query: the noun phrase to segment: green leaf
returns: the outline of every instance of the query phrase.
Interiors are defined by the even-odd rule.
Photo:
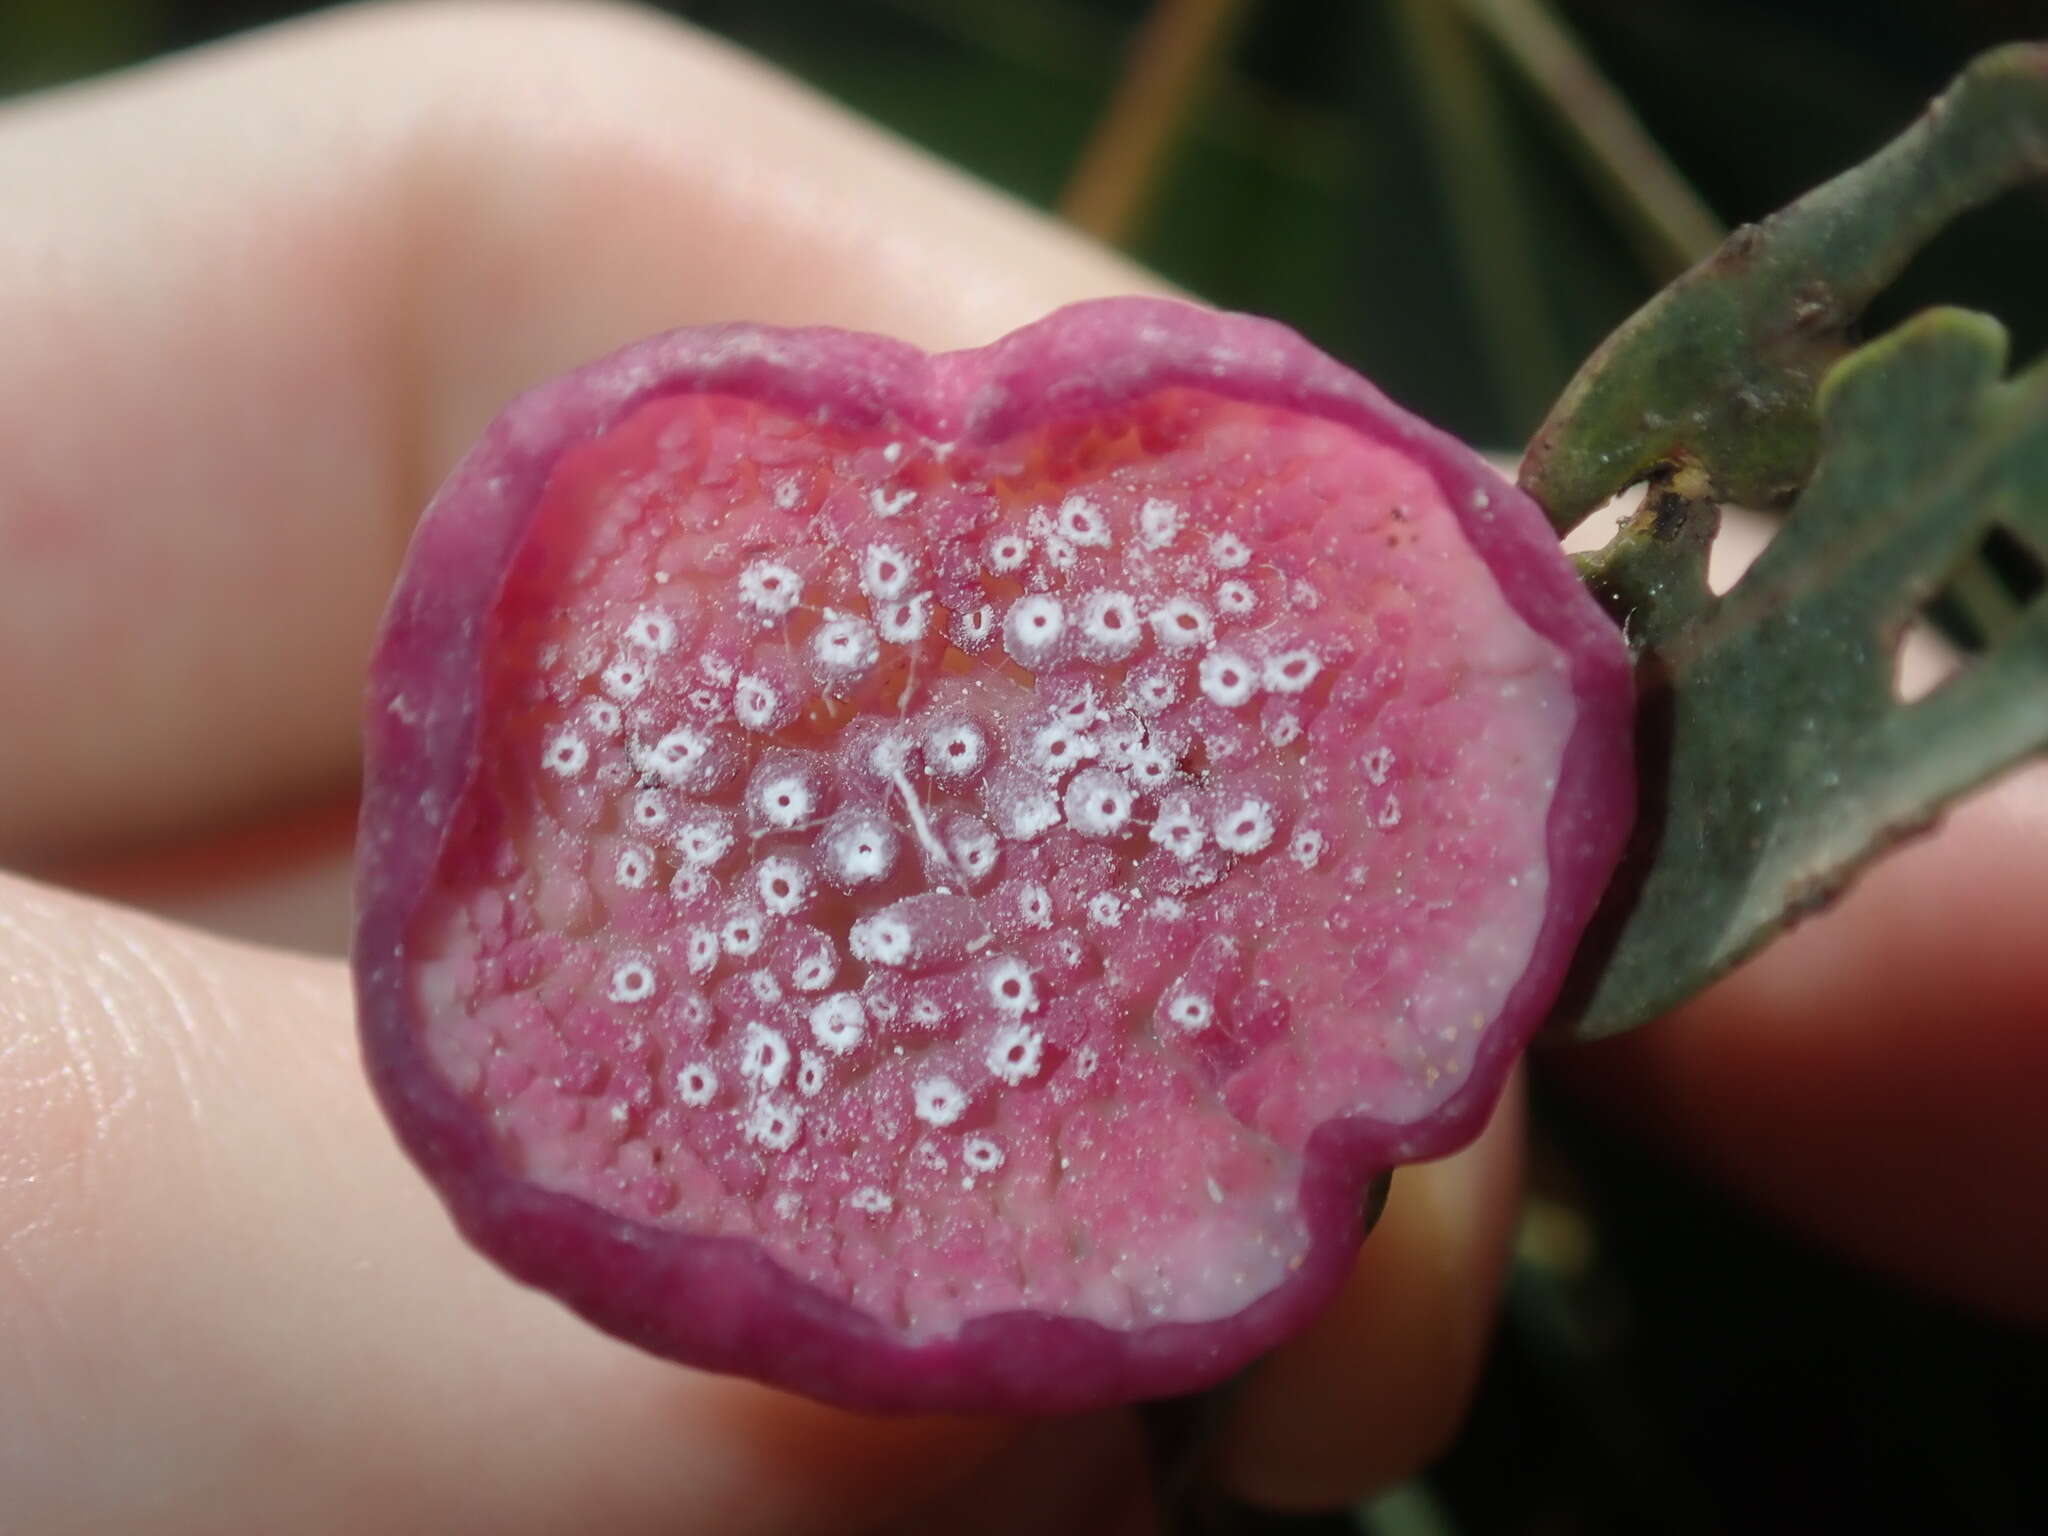
[[[1711,256],[1652,300],[1596,350],[1555,406],[1524,458],[1521,481],[1561,528],[1569,528],[1618,492],[1660,470],[1697,466],[1718,499],[1758,508],[1782,506],[1806,483],[1818,447],[1815,393],[1823,375],[1846,351],[1856,318],[1929,240],[1958,215],[2048,170],[2048,44],[2018,44],[1984,54],[1893,144],[1759,224],[1740,228]]]
[[[2021,611],[1995,645],[1918,703],[1897,702],[1893,662],[1903,630],[1997,525],[2037,551],[2048,552],[2048,362],[2004,382],[2005,332],[1986,316],[1932,309],[1849,357],[1825,377],[1813,408],[1818,462],[1786,525],[1735,587],[1717,598],[1707,587],[1704,564],[1717,519],[1699,470],[1668,472],[1613,543],[1587,564],[1588,577],[1637,650],[1646,804],[1635,847],[1557,1023],[1584,1039],[1615,1033],[1663,1013],[1835,893],[1857,867],[1894,840],[1927,826],[1942,805],[2028,754],[2048,750],[2048,601]]]

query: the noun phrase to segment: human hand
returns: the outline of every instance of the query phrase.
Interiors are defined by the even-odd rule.
[[[923,160],[726,51],[643,14],[485,4],[344,13],[0,111],[0,333],[10,341],[0,376],[0,706],[17,731],[0,761],[0,849],[50,870],[120,857],[93,881],[182,917],[338,944],[344,817],[290,813],[348,786],[363,656],[414,512],[477,429],[519,388],[655,329],[724,317],[840,323],[941,347],[979,343],[1072,298],[1157,286],[1154,280]],[[1042,1424],[866,1419],[639,1356],[504,1278],[465,1249],[378,1119],[360,1077],[341,965],[207,936],[15,880],[0,895],[0,1485],[22,1530],[629,1530],[1144,1529],[1144,1467],[1130,1414]],[[1450,1434],[1483,1350],[1512,1213],[1518,1153],[1514,1104],[1466,1154],[1403,1174],[1350,1287],[1326,1320],[1252,1374],[1221,1431],[1216,1464],[1229,1487],[1272,1503],[1328,1503],[1404,1475]],[[1784,949],[1836,944],[1837,962],[1796,974],[1799,1016],[1845,1023],[1798,1057],[1745,1022],[1789,1005],[1745,977],[1690,1012],[1648,1064],[1682,1140],[1707,1151],[1770,1081],[1815,1097],[1820,1139],[1750,1176],[1824,1230],[1856,1206],[1853,1179],[1873,1132],[1836,1087],[1868,1049],[1847,1022],[1868,993],[1901,998],[1905,947],[1882,906],[1858,900]],[[2018,866],[2016,836],[2048,845],[2048,787],[2034,774],[1966,816],[1937,847],[1965,873]],[[1949,989],[1941,1099],[1965,1119],[2025,1071],[1964,1047],[1977,1023]],[[1986,976],[1985,1015],[2019,1022],[2047,963],[2010,937]],[[167,860],[134,856],[151,843],[222,824],[259,827]],[[1930,1114],[1926,1141],[1890,1132],[1900,1164],[1950,1153],[1950,1128]],[[2008,1113],[2003,1167],[2040,1170]]]
[[[650,16],[597,8],[439,7],[342,13],[0,112],[0,304],[8,358],[0,373],[0,699],[21,729],[0,760],[0,846],[174,915],[333,949],[341,938],[345,815],[289,815],[350,783],[365,651],[413,516],[459,452],[512,392],[649,331],[724,317],[833,321],[950,347],[984,341],[1072,298],[1156,286],[1154,280],[863,128],[744,60]],[[465,1248],[373,1109],[355,1055],[347,979],[339,963],[221,941],[18,881],[0,887],[0,1121],[0,1502],[21,1530],[837,1531],[894,1520],[938,1530],[1139,1528],[1144,1473],[1132,1414],[1041,1424],[863,1418],[641,1356],[508,1280]],[[1231,1483],[1272,1499],[1339,1496],[1406,1473],[1449,1434],[1481,1354],[1513,1202],[1513,1111],[1478,1150],[1405,1178],[1348,1295],[1281,1387],[1252,1383],[1220,1450]],[[166,861],[131,851],[208,825],[254,825]]]

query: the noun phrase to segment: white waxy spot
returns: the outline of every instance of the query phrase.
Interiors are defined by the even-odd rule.
[[[1199,993],[1184,991],[1172,996],[1166,1005],[1165,1011],[1169,1021],[1185,1032],[1194,1033],[1206,1028],[1212,1021],[1214,1010],[1209,998]]]
[[[1002,1168],[1006,1155],[1000,1145],[990,1138],[976,1135],[966,1138],[961,1145],[961,1154],[964,1165],[978,1175],[992,1173]]]
[[[855,1190],[848,1198],[849,1207],[866,1214],[881,1216],[890,1213],[894,1207],[894,1198],[877,1186],[869,1185]]]
[[[1028,842],[1057,826],[1061,818],[1057,797],[1048,789],[1012,779],[989,794],[987,805],[1003,835],[1011,840]]]
[[[795,507],[801,495],[801,487],[798,481],[790,477],[777,484],[773,493],[774,504],[779,510],[788,511]]]
[[[1013,957],[1001,957],[990,965],[985,980],[987,994],[996,1007],[1006,1013],[1021,1015],[1035,1011],[1039,1003],[1035,982],[1030,970],[1022,961]]]
[[[716,866],[731,851],[734,836],[721,820],[706,817],[686,823],[678,829],[674,841],[680,856],[690,865],[700,869],[709,869]]]
[[[1028,743],[1030,759],[1038,768],[1059,777],[1097,756],[1100,750],[1097,741],[1061,722],[1056,721],[1035,732]]]
[[[893,644],[910,644],[922,639],[929,630],[932,616],[931,594],[922,592],[909,598],[882,604],[876,611],[875,621],[882,639]]]
[[[826,1060],[815,1052],[806,1050],[800,1053],[797,1074],[797,1089],[805,1098],[815,1097],[826,1085],[829,1076]]]
[[[1250,700],[1258,688],[1258,669],[1246,658],[1232,651],[1217,650],[1204,657],[1199,667],[1199,682],[1204,695],[1213,702],[1224,707],[1239,707]]]
[[[980,728],[968,721],[950,721],[941,724],[929,732],[924,741],[924,753],[928,772],[942,780],[958,780],[970,777],[980,770],[987,758],[987,740]]]
[[[1121,778],[1106,769],[1091,769],[1080,773],[1069,785],[1062,800],[1067,823],[1085,836],[1108,837],[1119,833],[1129,820],[1133,809],[1133,792]]]
[[[744,979],[756,1001],[765,1005],[772,1005],[780,1001],[784,995],[781,984],[770,971],[763,969],[748,973]]]
[[[792,972],[792,983],[800,992],[819,992],[831,984],[836,977],[838,968],[836,954],[829,946],[821,945],[807,952],[796,962]]]
[[[1144,745],[1147,733],[1143,723],[1131,715],[1125,714],[1105,721],[1098,735],[1107,758],[1114,763],[1127,766],[1133,755]]]
[[[859,675],[871,668],[879,657],[879,647],[874,627],[865,620],[853,615],[837,615],[827,619],[812,637],[811,652],[818,667],[829,675],[843,677]]]
[[[1297,830],[1288,847],[1289,857],[1304,870],[1313,869],[1320,860],[1326,848],[1326,840],[1321,832],[1310,829]]]
[[[1237,617],[1251,613],[1257,606],[1256,593],[1249,583],[1234,579],[1221,583],[1214,594],[1219,612]]]
[[[636,754],[636,764],[643,773],[664,783],[678,786],[691,783],[697,778],[712,750],[713,740],[706,732],[690,727],[679,727],[670,731],[650,746],[644,747]]]
[[[1470,499],[1470,503],[1474,510],[1485,511],[1490,505],[1490,494],[1481,488],[1473,491]]]
[[[1077,547],[1107,547],[1112,542],[1108,520],[1099,506],[1080,495],[1071,495],[1064,500],[1057,513],[1056,522],[1062,535]]]
[[[739,597],[749,608],[766,617],[779,617],[789,613],[799,600],[802,590],[801,577],[792,567],[770,560],[758,560],[747,566],[739,577]]]
[[[773,1203],[773,1209],[778,1218],[787,1221],[793,1220],[798,1214],[802,1207],[801,1197],[793,1190],[784,1190],[777,1195]]]
[[[1188,801],[1177,800],[1162,808],[1149,833],[1150,840],[1184,863],[1195,858],[1207,841],[1207,831],[1202,820]]]
[[[628,642],[655,654],[664,654],[674,648],[678,638],[678,630],[674,619],[668,615],[654,610],[643,610],[628,623],[626,631]]]
[[[724,952],[738,958],[748,958],[758,952],[764,940],[766,926],[761,914],[742,911],[729,916],[720,930],[720,941]]]
[[[1126,908],[1124,900],[1111,892],[1101,892],[1091,898],[1088,904],[1088,914],[1091,922],[1102,927],[1115,927],[1121,924]]]
[[[1385,784],[1395,765],[1395,755],[1390,747],[1380,746],[1365,754],[1360,763],[1361,768],[1369,782],[1376,787]]]
[[[903,444],[893,441],[884,446],[882,456],[885,462],[893,465],[901,460],[903,452]]]
[[[1065,614],[1058,600],[1047,594],[1033,594],[1020,599],[1011,606],[1004,620],[1004,645],[1012,659],[1027,667],[1040,665],[1055,653],[1066,628]]]
[[[1298,647],[1274,654],[1266,659],[1262,675],[1264,685],[1268,690],[1280,694],[1298,694],[1310,686],[1323,669],[1321,659],[1314,650],[1307,647]]]
[[[971,652],[979,651],[991,640],[995,630],[995,611],[992,605],[984,604],[959,612],[954,617],[952,629],[955,642],[961,649]]]
[[[1301,738],[1304,732],[1299,715],[1289,712],[1275,716],[1267,724],[1265,734],[1270,745],[1276,748],[1285,748]]]
[[[612,698],[622,703],[633,701],[643,692],[649,680],[649,670],[640,660],[631,658],[620,658],[605,669],[600,678],[602,687]]]
[[[1179,697],[1179,682],[1172,673],[1160,670],[1134,672],[1127,681],[1127,691],[1135,708],[1146,714],[1157,714],[1172,705]]]
[[[1174,596],[1162,603],[1151,615],[1150,621],[1157,640],[1163,647],[1174,650],[1186,650],[1205,645],[1213,638],[1213,620],[1206,607],[1191,596]]]
[[[754,811],[767,826],[783,830],[795,828],[809,820],[816,807],[816,799],[812,787],[802,774],[792,773],[778,775],[757,782],[752,795]]]
[[[746,1138],[770,1151],[783,1152],[794,1146],[801,1132],[802,1112],[797,1106],[764,1097],[756,1102],[749,1116],[745,1131]]]
[[[1009,574],[1022,568],[1032,553],[1032,541],[1019,533],[1000,533],[990,540],[986,550],[984,564],[989,571],[996,574]]]
[[[1072,567],[1077,557],[1077,549],[1073,542],[1060,533],[1048,533],[1044,539],[1043,550],[1047,563],[1058,570],[1065,571]]]
[[[1160,895],[1151,904],[1149,910],[1150,916],[1163,921],[1175,921],[1185,916],[1187,911],[1186,903],[1170,895]]]
[[[1140,512],[1140,530],[1142,542],[1150,549],[1163,549],[1171,545],[1179,534],[1184,520],[1182,511],[1178,505],[1170,501],[1155,498],[1145,501]]]
[[[747,1026],[740,1050],[740,1075],[753,1084],[758,1092],[769,1093],[781,1085],[790,1064],[791,1054],[786,1040],[780,1032],[759,1023],[752,1023]]]
[[[917,494],[914,489],[900,488],[892,492],[878,486],[869,492],[869,507],[877,517],[888,518],[899,516],[913,504]]]
[[[810,872],[794,859],[779,856],[766,859],[757,868],[755,876],[756,889],[763,904],[770,912],[779,915],[793,915],[801,910],[810,896]]]
[[[1401,806],[1396,795],[1389,794],[1376,818],[1376,825],[1383,830],[1391,830],[1399,826],[1402,818]]]
[[[867,884],[884,878],[894,866],[900,848],[900,839],[893,827],[878,817],[863,812],[832,825],[823,840],[823,849],[830,868],[841,883],[849,886]]]
[[[644,959],[634,958],[623,962],[613,971],[608,995],[613,1002],[634,1003],[644,1001],[653,995],[656,988],[656,974],[652,965]]]
[[[578,775],[588,765],[590,754],[587,745],[579,736],[569,732],[557,733],[543,752],[543,765],[549,771],[566,778]]]
[[[1050,927],[1054,909],[1051,895],[1043,885],[1029,884],[1020,889],[1017,897],[1019,917],[1028,927],[1042,929]]]
[[[869,770],[879,778],[890,780],[907,773],[917,744],[906,732],[891,731],[878,738],[868,750],[866,760]]]
[[[614,865],[614,877],[617,884],[624,889],[641,889],[647,886],[654,870],[654,860],[649,850],[628,844],[620,850]]]
[[[1082,647],[1091,659],[1106,661],[1123,659],[1136,650],[1143,640],[1142,622],[1136,600],[1129,593],[1118,591],[1097,591],[1087,595],[1081,606],[1078,621]]]
[[[1100,1067],[1100,1056],[1095,1048],[1085,1046],[1075,1051],[1071,1059],[1073,1067],[1074,1075],[1085,1080],[1092,1077]]]
[[[887,544],[873,544],[865,550],[862,560],[862,585],[871,598],[886,601],[901,598],[909,591],[913,579],[914,567],[911,558],[898,547]]]
[[[900,918],[878,915],[863,919],[853,924],[849,934],[849,949],[856,958],[871,964],[897,966],[907,964],[915,955],[915,936],[910,925]]]
[[[866,1017],[859,997],[851,992],[840,992],[823,999],[811,1008],[808,1017],[813,1036],[823,1048],[835,1055],[844,1055],[860,1044],[866,1033]]]
[[[1241,569],[1250,562],[1251,551],[1245,541],[1233,533],[1225,532],[1217,535],[1210,541],[1209,550],[1211,560],[1216,567],[1227,570]]]
[[[666,801],[658,791],[646,790],[636,795],[629,812],[630,819],[633,825],[645,830],[659,829],[668,823],[670,815]]]
[[[1088,729],[1101,715],[1092,684],[1084,684],[1065,698],[1054,710],[1054,719],[1078,731]]]
[[[995,835],[985,824],[971,818],[956,818],[948,826],[946,844],[956,866],[972,884],[995,868],[1000,846]]]
[[[718,933],[707,927],[698,927],[690,930],[686,942],[686,961],[688,968],[693,975],[707,975],[716,967],[721,950]]]
[[[1151,792],[1164,787],[1172,778],[1174,762],[1166,753],[1154,747],[1143,746],[1127,754],[1125,771],[1129,779],[1142,791]]]
[[[1043,1058],[1043,1035],[1025,1025],[1015,1024],[1000,1028],[991,1039],[983,1060],[991,1074],[1012,1087],[1036,1077]]]
[[[956,1122],[966,1110],[966,1096],[957,1083],[948,1077],[939,1076],[921,1080],[916,1084],[913,1095],[914,1112],[919,1119],[933,1126],[943,1128]]]
[[[1218,846],[1229,853],[1245,855],[1260,852],[1271,842],[1275,829],[1273,808],[1262,800],[1248,795],[1217,818],[1214,834]]]
[[[593,700],[585,709],[584,718],[593,730],[602,735],[615,735],[621,728],[623,721],[622,713],[617,704],[606,700]]]
[[[738,679],[733,702],[734,712],[741,724],[749,729],[763,732],[775,729],[779,723],[783,701],[781,691],[766,678],[750,674]]]
[[[718,1089],[718,1079],[713,1069],[706,1063],[693,1063],[680,1068],[674,1080],[677,1099],[687,1107],[700,1108],[709,1105],[715,1097]]]

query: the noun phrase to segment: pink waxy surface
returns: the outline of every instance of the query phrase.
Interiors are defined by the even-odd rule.
[[[1371,1177],[1469,1138],[1551,999],[1632,817],[1626,657],[1529,503],[1479,461],[1275,324],[1157,301],[1078,305],[980,351],[932,357],[876,337],[738,326],[660,336],[526,396],[501,417],[428,509],[390,611],[372,676],[356,963],[371,1076],[401,1135],[475,1244],[603,1326],[652,1350],[865,1407],[1052,1411],[1192,1389],[1231,1371],[1313,1315],[1348,1267]]]

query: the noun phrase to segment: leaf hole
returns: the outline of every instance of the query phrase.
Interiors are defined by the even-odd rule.
[[[1996,645],[2013,623],[2048,591],[2048,560],[2034,543],[2005,524],[1994,524],[1967,558],[1960,562],[1922,612],[1923,622],[1910,627],[1902,637],[1894,665],[1894,692],[1901,702],[1910,703],[1926,697],[1968,666],[1973,658]]]

